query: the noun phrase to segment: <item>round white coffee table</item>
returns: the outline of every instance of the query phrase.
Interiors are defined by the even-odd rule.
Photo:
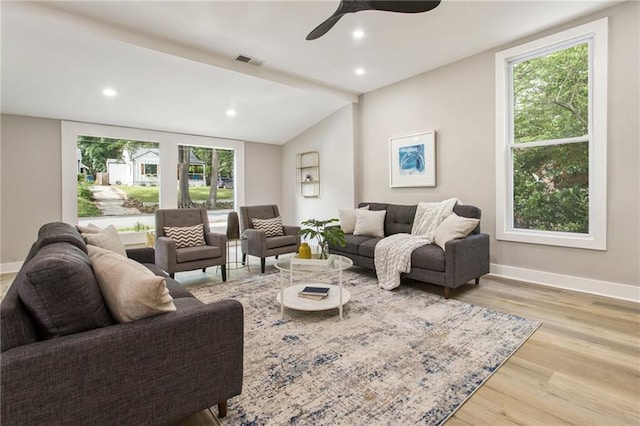
[[[305,260],[295,257],[277,260],[275,264],[276,268],[280,270],[280,290],[277,295],[277,299],[281,306],[281,314],[284,319],[284,307],[301,311],[320,311],[338,308],[340,320],[343,320],[343,306],[351,299],[351,293],[343,288],[342,271],[348,269],[353,266],[353,262],[348,258],[340,255],[330,255],[329,259],[322,261],[318,259]],[[330,288],[328,296],[320,300],[314,300],[302,297],[298,295],[306,286],[325,287]],[[338,286],[311,282],[308,278],[310,274],[313,273],[334,274],[338,277]],[[294,280],[302,280],[297,285]]]

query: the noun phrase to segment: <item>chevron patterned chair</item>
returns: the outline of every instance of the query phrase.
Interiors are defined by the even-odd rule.
[[[226,234],[211,232],[206,208],[188,208],[186,209],[159,209],[155,211],[156,225],[155,263],[173,278],[176,272],[200,269],[204,272],[207,267],[219,265],[221,270],[222,280],[226,282],[227,242]]]
[[[241,232],[242,264],[245,264],[247,254],[261,258],[261,272],[265,273],[265,258],[271,256],[277,257],[281,254],[297,252],[302,238],[298,235],[300,226],[283,226],[277,205],[259,205],[255,206],[243,206],[239,207]]]

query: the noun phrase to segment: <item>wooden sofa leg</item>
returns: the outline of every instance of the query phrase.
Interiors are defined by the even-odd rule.
[[[175,279],[175,273],[170,273],[169,276],[173,279]]]
[[[480,278],[478,277],[476,278],[475,279],[475,285],[479,285],[480,281]]]
[[[226,267],[226,265],[221,265],[221,273],[223,282],[226,282],[227,278]]]
[[[226,417],[227,413],[227,401],[223,401],[223,402],[218,403],[218,416],[219,418],[223,418]]]
[[[261,273],[265,273],[266,259],[267,258],[261,258]]]
[[[242,256],[242,265],[245,265],[246,261],[246,255],[247,257],[246,253],[243,253]]]
[[[450,288],[445,286],[444,289],[444,297],[445,299],[449,299],[450,295]]]

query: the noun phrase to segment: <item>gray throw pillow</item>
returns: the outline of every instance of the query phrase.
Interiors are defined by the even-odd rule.
[[[38,324],[42,338],[49,338],[71,334],[113,324],[113,320],[106,307],[88,257],[82,250],[68,243],[57,243],[41,248],[24,268],[25,279],[19,282],[18,292],[22,301]]]

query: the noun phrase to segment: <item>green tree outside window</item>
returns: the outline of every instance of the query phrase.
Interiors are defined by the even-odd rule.
[[[542,56],[524,60],[512,64],[513,97],[513,135],[512,156],[513,184],[513,224],[514,228],[577,233],[588,233],[589,227],[589,119],[588,115],[589,89],[589,47],[586,42]]]

